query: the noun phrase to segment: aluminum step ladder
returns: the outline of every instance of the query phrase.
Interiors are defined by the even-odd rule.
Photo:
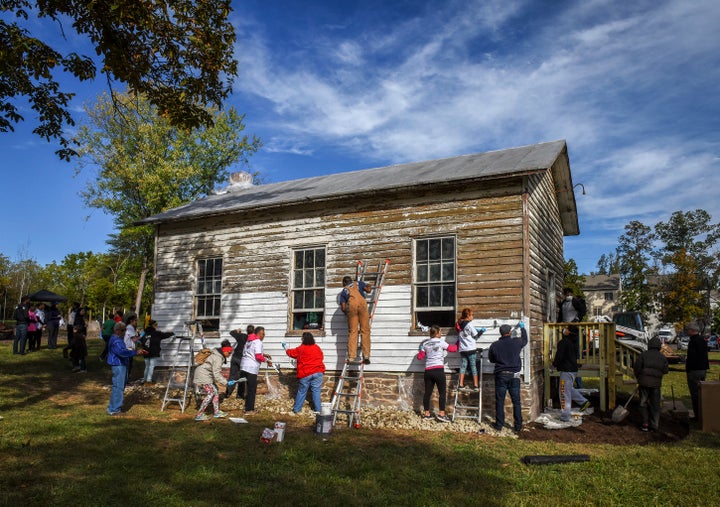
[[[332,398],[332,425],[334,426],[340,414],[347,416],[348,426],[358,428],[362,425],[360,415],[362,400],[362,389],[364,381],[364,363],[346,360]],[[391,260],[387,259],[378,263],[376,271],[367,271],[367,264],[363,261],[358,261],[356,267],[356,280],[371,284],[371,290],[369,294],[363,293],[368,303],[369,322],[371,326],[379,298],[389,266]],[[357,349],[361,348],[360,342]],[[358,340],[362,338],[358,334]]]
[[[332,426],[334,427],[340,414],[347,416],[348,427],[360,428],[361,424],[360,410],[361,410],[362,387],[364,380],[364,365],[363,361],[351,362],[346,361],[337,385],[332,401]]]
[[[199,321],[185,322],[185,327],[187,331],[187,335],[183,336],[175,336],[174,339],[181,340],[173,357],[173,363],[170,368],[169,376],[161,408],[162,412],[168,403],[177,402],[179,405],[183,414],[187,406],[187,400],[189,388],[192,384],[192,376],[194,367],[195,343],[199,338],[200,346],[204,346],[204,337],[202,325]]]
[[[451,420],[453,423],[456,419],[476,419],[479,425],[482,420],[482,405],[483,353],[483,349],[478,349],[477,354],[477,360],[479,388],[477,392],[471,391],[461,391],[459,388],[459,381],[457,381],[455,387],[454,408]],[[466,385],[468,378],[466,374]]]
[[[372,289],[369,294],[362,293],[368,302],[369,321],[371,325],[374,316],[380,294],[389,268],[390,260],[387,259],[378,263],[376,271],[367,271],[367,264],[363,261],[358,261],[356,268],[356,281],[362,281],[371,285]]]

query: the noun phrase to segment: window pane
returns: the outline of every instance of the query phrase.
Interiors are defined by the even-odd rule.
[[[454,285],[444,285],[442,292],[442,306],[447,307],[453,307],[455,304],[455,289]]]
[[[434,285],[430,287],[429,304],[430,307],[438,307],[442,305],[442,287],[438,285]]]
[[[214,284],[213,291],[214,294],[220,293],[222,285],[221,280],[216,280]]]
[[[443,238],[442,243],[442,258],[445,260],[454,259],[455,255],[455,243],[453,238]]]
[[[314,273],[312,269],[306,269],[308,270],[304,270],[304,287],[312,287],[313,285],[314,277]]]
[[[324,306],[324,290],[320,289],[316,289],[314,292],[315,304],[314,308],[317,309],[322,309]]]
[[[443,263],[442,268],[442,280],[445,281],[450,281],[454,280],[454,264],[452,263]]]
[[[296,270],[294,274],[294,288],[302,288],[303,286],[302,281],[303,283],[303,274],[302,270]]]
[[[441,258],[441,240],[434,239],[429,241],[429,261],[434,261],[432,260],[439,261]]]
[[[200,260],[198,264],[199,270],[198,269],[199,273],[198,277],[202,279],[206,277],[206,268],[205,270],[206,263],[204,260]]]
[[[222,276],[222,259],[216,259],[215,264],[214,275],[219,278]]]
[[[293,305],[295,309],[299,309],[304,308],[304,304],[303,291],[295,291],[294,294],[294,303]]]
[[[418,240],[416,243],[416,260],[418,263],[422,262],[426,262],[428,258],[428,245],[426,240]]]
[[[324,249],[317,249],[315,253],[315,266],[324,268],[325,266],[325,253]]]
[[[314,286],[317,287],[321,287],[325,285],[325,281],[324,274],[325,274],[324,269],[320,268],[319,267],[316,271],[315,276],[315,282]]]
[[[314,250],[310,250],[305,252],[305,256],[304,267],[306,268],[310,268],[314,267]]]
[[[301,269],[303,266],[303,251],[299,251],[295,252],[295,269]]]
[[[426,264],[422,264],[417,266],[417,282],[427,282],[428,280],[428,268]]]
[[[416,305],[419,307],[428,307],[428,296],[429,292],[427,286],[417,286],[416,289]]]
[[[440,264],[431,264],[429,267],[429,281],[434,282],[440,281],[441,279],[441,268]]]

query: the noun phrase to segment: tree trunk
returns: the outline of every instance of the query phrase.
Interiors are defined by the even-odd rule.
[[[148,264],[146,259],[143,259],[143,267],[141,271],[138,288],[135,304],[135,311],[138,316],[138,320],[144,324],[144,316],[141,320],[140,312],[142,296],[148,270]]]

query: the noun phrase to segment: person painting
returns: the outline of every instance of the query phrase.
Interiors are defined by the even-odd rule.
[[[321,408],[321,391],[325,369],[324,361],[324,355],[320,347],[316,344],[313,334],[309,332],[304,332],[302,336],[302,344],[298,347],[290,349],[286,349],[286,342],[281,343],[287,355],[296,360],[297,364],[298,391],[295,400],[292,413],[297,414],[301,411],[307,396],[308,389],[312,397],[314,411],[319,412]]]
[[[434,387],[437,386],[438,394],[439,413],[435,418],[440,422],[449,423],[450,421],[445,412],[446,402],[446,380],[444,368],[445,352],[456,352],[458,349],[458,344],[449,344],[442,338],[441,329],[438,325],[432,325],[429,331],[429,338],[425,340],[421,343],[417,357],[420,361],[424,360],[425,364],[424,379],[425,389],[423,400],[423,412],[422,419],[427,420],[433,417],[430,412],[430,403]]]
[[[231,396],[237,384],[237,398],[240,399],[245,397],[245,388],[244,384],[238,386],[237,382],[240,378],[242,358],[244,353],[244,348],[249,336],[255,332],[255,326],[251,324],[246,327],[245,333],[240,328],[230,331],[230,335],[236,340],[236,344],[230,360],[230,367],[229,380],[236,381],[232,384],[228,384],[225,395],[227,397]]]
[[[520,374],[522,366],[520,351],[528,344],[528,336],[522,321],[518,323],[521,333],[520,339],[511,337],[512,326],[505,324],[500,326],[500,338],[489,347],[489,361],[495,364],[494,370],[495,382],[496,420],[494,427],[496,431],[501,431],[505,423],[505,396],[509,392],[513,407],[514,427],[515,432],[520,432],[522,428],[522,411],[520,395]]]
[[[124,391],[127,380],[127,366],[131,357],[138,355],[145,355],[148,351],[142,350],[128,349],[124,342],[124,338],[126,330],[126,326],[123,322],[119,322],[115,325],[113,334],[110,339],[107,363],[112,367],[112,384],[110,401],[107,407],[107,413],[111,416],[116,416],[124,414],[121,410],[124,399]]]
[[[241,378],[246,379],[246,387],[244,411],[245,415],[250,415],[255,414],[255,403],[259,370],[261,364],[267,361],[268,366],[272,366],[271,356],[264,353],[263,342],[265,335],[265,329],[261,326],[256,326],[254,334],[250,334],[245,345],[241,365]]]
[[[370,321],[367,301],[364,294],[372,292],[372,286],[362,281],[354,282],[350,276],[343,277],[343,288],[340,294],[340,304],[342,311],[346,314],[348,321],[348,362],[359,363],[361,358],[357,355],[358,341],[358,327],[360,333],[363,358],[364,364],[370,364],[370,348],[371,344],[370,331]]]

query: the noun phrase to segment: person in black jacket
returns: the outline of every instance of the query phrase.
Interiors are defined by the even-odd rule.
[[[231,365],[229,377],[230,380],[238,381],[240,378],[241,367],[241,362],[245,345],[248,339],[248,335],[254,333],[255,329],[255,325],[248,325],[244,334],[240,328],[230,331],[230,335],[237,341],[231,358]],[[237,395],[237,399],[244,398],[245,392],[244,383],[238,383],[240,382],[227,386],[226,393],[226,397],[230,397],[234,391],[236,385],[238,390]]]
[[[572,402],[575,401],[581,405],[580,412],[585,411],[590,405],[589,401],[574,387],[574,383],[578,370],[578,364],[577,360],[578,354],[574,340],[568,328],[564,328],[562,339],[558,342],[556,353],[553,362],[553,366],[560,372],[559,387],[559,395],[561,410],[561,420],[566,422],[570,420]]]
[[[686,361],[686,378],[692,401],[694,416],[691,420],[697,420],[699,413],[699,383],[706,380],[707,372],[709,368],[708,350],[707,345],[704,339],[699,333],[699,326],[693,322],[685,325],[685,331],[689,338]]]
[[[494,427],[497,431],[501,431],[505,422],[505,399],[508,392],[512,401],[514,422],[514,431],[519,432],[522,428],[522,411],[520,395],[520,380],[522,365],[520,354],[522,348],[528,344],[528,336],[522,321],[518,325],[522,334],[519,339],[511,337],[512,326],[505,324],[500,326],[500,338],[490,346],[488,360],[494,364],[496,413],[496,421]]]
[[[661,391],[662,378],[669,370],[667,358],[660,352],[661,344],[659,337],[654,337],[648,343],[648,350],[644,351],[636,361],[633,367],[639,388],[640,396],[640,406],[642,418],[641,431],[657,431],[659,426]]]
[[[15,308],[14,315],[14,319],[16,320],[15,335],[13,343],[13,354],[25,355],[25,351],[29,321],[29,304],[30,298],[24,295],[21,299],[21,303]]]
[[[174,332],[163,332],[157,329],[157,321],[151,320],[148,327],[144,331],[144,336],[140,341],[143,347],[149,352],[145,357],[145,361],[144,380],[145,384],[152,384],[152,380],[155,366],[160,355],[161,349],[161,341],[170,337],[174,336]]]

